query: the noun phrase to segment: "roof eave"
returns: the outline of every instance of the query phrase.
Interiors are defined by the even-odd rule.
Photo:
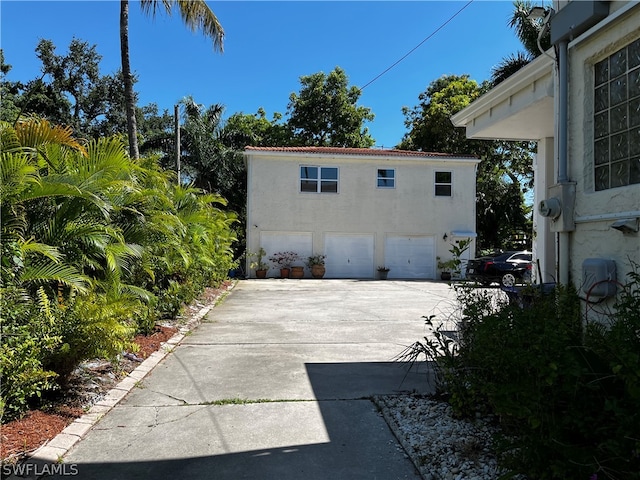
[[[542,55],[533,61],[480,97],[467,107],[453,115],[451,118],[452,123],[457,127],[467,127],[473,124],[474,120],[489,111],[495,106],[508,101],[513,94],[526,89],[535,84],[535,82],[547,76],[553,72],[554,59],[546,55]],[[548,92],[547,96],[552,98],[552,92]],[[482,138],[477,135],[472,138]],[[554,51],[551,49],[548,53]]]

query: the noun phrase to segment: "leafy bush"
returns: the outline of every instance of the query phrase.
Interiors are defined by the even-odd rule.
[[[43,392],[55,388],[56,373],[45,368],[42,361],[43,357],[59,345],[61,339],[52,334],[52,318],[48,313],[48,300],[41,291],[41,305],[40,309],[34,302],[24,298],[24,293],[15,288],[5,288],[0,297],[0,327],[2,337],[0,347],[0,420],[7,421],[16,418],[26,409],[34,398],[39,398]]]
[[[117,297],[101,292],[92,292],[85,295],[77,295],[66,305],[56,307],[56,330],[61,341],[57,348],[49,353],[43,360],[44,365],[58,374],[63,383],[77,366],[83,361],[94,358],[114,359],[120,353],[133,346],[131,341],[136,330],[136,324],[134,319],[143,307],[140,302],[125,295]]]
[[[430,334],[404,353],[415,359],[422,355],[437,363],[438,391],[445,393],[459,416],[473,415],[479,410],[494,414],[500,419],[503,435],[499,441],[502,465],[513,475],[523,474],[532,479],[587,479],[596,474],[598,479],[639,479],[640,472],[640,276],[634,271],[619,295],[608,325],[583,321],[578,293],[570,288],[558,287],[552,294],[544,295],[535,289],[531,291],[532,307],[526,308],[496,298],[492,291],[464,288],[458,291],[461,304],[458,338],[447,336],[429,319]]]
[[[36,117],[28,117],[11,124],[0,121],[1,168],[3,183],[0,193],[0,232],[1,236],[0,293],[2,312],[0,359],[2,378],[0,407],[8,416],[17,416],[29,406],[29,402],[68,377],[80,362],[94,357],[113,358],[131,345],[131,338],[136,331],[151,332],[157,319],[164,315],[175,316],[184,303],[190,302],[207,286],[221,283],[234,265],[232,246],[235,239],[232,229],[236,216],[217,207],[227,205],[223,198],[189,186],[175,185],[172,175],[159,167],[156,158],[130,159],[120,137],[103,138],[83,144],[75,140],[70,128],[56,126]]]

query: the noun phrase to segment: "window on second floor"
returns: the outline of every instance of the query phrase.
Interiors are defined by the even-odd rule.
[[[594,66],[595,79],[594,100],[594,168],[595,190],[602,190],[640,183],[640,39],[614,53]]]
[[[452,172],[448,171],[435,171],[435,196],[452,196]]]
[[[377,188],[395,188],[395,169],[377,169]]]
[[[300,192],[317,193],[338,193],[338,167],[300,166]]]

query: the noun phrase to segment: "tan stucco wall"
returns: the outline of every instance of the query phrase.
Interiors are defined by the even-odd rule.
[[[640,9],[637,4],[631,8],[629,2],[612,2],[609,18],[604,22],[605,26],[594,33],[587,33],[569,45],[569,131],[568,174],[570,179],[576,181],[576,197],[575,208],[576,230],[570,234],[570,272],[575,284],[580,285],[582,274],[582,262],[587,258],[608,258],[616,261],[618,272],[618,280],[624,280],[625,274],[629,269],[629,257],[640,263],[640,238],[639,234],[625,235],[609,227],[616,219],[631,214],[640,215],[640,184],[598,191],[594,190],[593,129],[593,116],[594,80],[593,65],[640,37]]]
[[[358,156],[271,154],[246,153],[248,176],[247,220],[247,248],[251,251],[259,250],[260,231],[313,232],[313,252],[324,252],[324,233],[374,233],[375,264],[382,264],[384,257],[384,240],[386,235],[432,235],[436,237],[436,256],[448,257],[449,242],[442,241],[443,234],[458,230],[475,232],[476,159],[411,159],[382,157],[372,158]],[[300,193],[299,169],[300,165],[333,166],[339,167],[339,194]],[[451,197],[436,197],[434,191],[435,171],[452,171],[453,193]],[[376,189],[377,168],[396,168],[396,189]]]

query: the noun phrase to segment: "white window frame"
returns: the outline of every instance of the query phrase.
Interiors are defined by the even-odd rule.
[[[434,195],[440,197],[453,197],[453,172],[449,170],[438,170],[434,172]],[[450,178],[449,182],[438,182],[438,174],[444,174],[449,174]],[[449,189],[449,193],[445,195],[446,194],[438,194],[438,187],[442,187],[446,185]]]
[[[316,193],[319,194],[335,194],[339,193],[339,179],[340,175],[339,168],[335,166],[305,165],[299,165],[299,193],[312,194]],[[302,171],[305,168],[313,168],[317,169],[317,176],[315,179],[303,178]],[[322,170],[336,170],[336,179],[322,179]],[[312,182],[316,182],[316,191],[303,190],[302,185],[302,181]],[[329,184],[327,183],[335,184],[335,191],[322,191],[323,184]]]
[[[383,189],[396,189],[396,168],[377,168],[376,184],[376,188]],[[392,180],[392,185],[380,185],[380,180],[387,182]],[[392,172],[392,176],[381,176],[381,172]]]

